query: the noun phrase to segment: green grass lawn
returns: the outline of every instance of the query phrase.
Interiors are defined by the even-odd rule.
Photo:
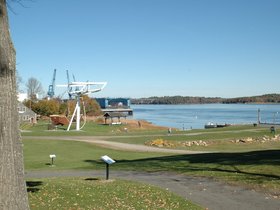
[[[138,129],[136,128],[130,129],[128,125],[125,124],[109,126],[92,122],[88,122],[81,131],[77,132],[74,127],[68,132],[66,130],[68,126],[58,126],[56,130],[48,130],[49,121],[40,121],[33,126],[22,127],[24,132],[22,132],[22,136],[46,136],[50,135],[55,136],[67,135],[92,136],[92,135],[97,136],[113,136],[118,135],[122,136],[153,135],[167,135],[167,129],[165,130],[155,128],[151,129]],[[229,137],[244,135],[248,134],[252,135],[256,135],[269,133],[269,128],[260,126],[256,127],[249,125],[243,125],[241,126],[231,126],[222,128],[212,129],[201,129],[185,130],[185,131],[173,129],[172,134],[180,136],[187,136],[189,135],[194,137],[197,135],[191,135],[198,133],[202,135],[205,134],[206,136],[213,137],[219,136],[222,137],[231,136]]]
[[[149,153],[133,152],[113,150],[95,146],[95,145],[87,143],[71,141],[40,140],[29,140],[27,139],[23,141],[24,147],[24,154],[25,170],[53,170],[76,169],[103,169],[104,167],[103,163],[100,159],[101,156],[106,155],[118,160],[122,159],[129,160],[141,159],[150,158],[161,156],[167,154]],[[50,167],[50,154],[55,154],[56,156],[54,163],[55,163],[56,167]],[[114,168],[114,164],[112,167]]]
[[[138,129],[127,132],[125,130],[126,125],[107,126],[89,122],[82,131],[70,131],[68,132],[60,127],[54,131],[47,131],[47,121],[42,121],[36,125],[28,128],[25,132],[22,132],[22,136],[26,137],[29,136],[98,136],[106,139],[107,140],[120,142],[134,144],[141,144],[158,139],[161,139],[172,142],[176,145],[174,148],[197,151],[200,150],[205,151],[230,152],[235,151],[237,152],[280,148],[280,142],[268,142],[264,144],[257,142],[249,144],[238,144],[232,143],[232,140],[250,137],[254,138],[266,136],[272,136],[268,127],[264,127],[260,126],[256,127],[252,125],[235,126],[213,129],[197,129],[185,131],[178,131],[174,130],[171,135],[167,135],[167,131],[154,129],[152,130],[144,130]],[[206,147],[194,145],[190,147],[182,146],[181,142],[197,141],[201,141],[199,140],[207,142],[208,146]]]
[[[166,210],[186,209],[191,210],[198,210],[203,209],[168,191],[151,186],[129,181],[115,180],[107,180],[109,181],[87,178],[57,178],[53,179],[48,179],[28,180],[27,182],[29,201],[31,209],[41,209],[39,210],[48,209],[56,210],[67,209],[116,209],[123,210],[150,209],[155,210],[159,209]]]
[[[266,136],[273,137],[268,128],[262,127],[255,128],[255,127],[246,125],[248,126],[233,126],[224,128],[212,129],[207,129],[184,131],[176,131],[169,135],[166,133],[152,133],[144,135],[134,136],[123,135],[111,136],[106,137],[107,140],[133,144],[144,144],[152,141],[157,139],[161,139],[175,144],[173,148],[189,150],[200,151],[204,151],[237,152],[241,152],[267,149],[271,149],[280,148],[280,141],[272,141],[264,143],[259,142],[245,143],[233,143],[234,140],[239,139],[251,137],[252,138],[258,138]],[[182,143],[187,142],[191,142],[194,141],[205,141],[207,144],[207,146],[198,146],[192,145],[191,147],[183,146],[182,147]]]
[[[88,122],[83,130],[66,132],[66,127],[59,127],[54,131],[47,131],[48,123],[43,121],[34,126],[26,127],[22,133],[24,146],[24,156],[25,170],[41,170],[48,171],[71,170],[105,170],[105,165],[99,158],[105,154],[115,159],[116,163],[110,166],[110,170],[126,170],[153,172],[160,171],[177,173],[194,176],[202,176],[224,181],[231,184],[240,185],[274,195],[280,196],[280,141],[242,143],[233,143],[234,139],[251,137],[256,138],[264,136],[272,136],[268,127],[255,127],[251,125],[241,126],[232,126],[223,128],[180,131],[174,129],[171,135],[167,135],[167,130],[153,129],[125,129],[127,125],[106,126]],[[85,178],[56,178],[52,179],[27,180],[31,209],[199,209],[201,208],[191,204],[167,191],[150,186],[127,181],[116,180],[108,182],[97,179],[86,180]],[[174,143],[178,149],[212,151],[212,153],[182,155],[161,153],[123,151],[99,147],[89,143],[70,141],[27,139],[31,136],[97,136],[101,139],[134,144],[142,144],[159,138]],[[184,147],[179,143],[199,140],[207,142],[208,146],[198,146]],[[54,166],[51,166],[50,154],[56,154]]]
[[[167,132],[159,129],[146,130],[144,129],[133,129],[125,130],[128,126],[124,124],[120,125],[115,125],[111,126],[107,125],[99,124],[92,122],[88,122],[84,127],[82,130],[77,132],[74,127],[69,131],[67,133],[67,126],[58,126],[56,130],[48,130],[48,126],[49,122],[45,121],[39,121],[38,123],[33,126],[26,127],[23,129],[22,136],[50,136],[48,135],[55,136],[93,136],[91,135],[98,136],[102,136],[107,135],[105,136],[125,135],[123,136],[132,135],[143,135],[147,134],[148,135],[155,134],[162,135],[166,133]]]
[[[108,155],[117,161],[111,166],[111,170],[128,170],[151,171],[170,171],[188,175],[199,176],[204,176],[222,180],[231,183],[248,186],[250,188],[259,189],[273,194],[280,195],[280,148],[258,151],[234,152],[226,152],[184,155],[177,155],[152,153],[120,151],[116,150],[101,148],[88,143],[67,141],[27,140],[24,140],[24,148],[25,170],[44,170],[89,169],[93,170],[100,169],[104,170],[104,163],[99,159],[103,155]],[[56,154],[55,167],[50,167],[50,161],[49,154]]]

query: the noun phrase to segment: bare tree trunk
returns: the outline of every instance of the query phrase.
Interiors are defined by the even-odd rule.
[[[8,17],[6,5],[6,0],[0,0],[0,209],[22,210],[29,209],[28,199],[24,177],[23,162],[22,145],[18,122],[17,100],[16,87],[16,81],[15,52],[9,31]]]

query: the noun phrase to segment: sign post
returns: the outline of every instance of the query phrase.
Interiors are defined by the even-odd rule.
[[[54,154],[50,154],[49,156],[51,159],[51,166],[53,166],[54,162],[54,158],[56,158],[56,155]]]
[[[109,178],[109,165],[110,164],[106,163],[106,180],[110,179]]]
[[[105,155],[103,156],[101,156],[101,160],[103,160],[106,164],[106,180],[110,179],[109,178],[109,165],[110,165],[116,162],[116,161],[109,157],[110,156]]]

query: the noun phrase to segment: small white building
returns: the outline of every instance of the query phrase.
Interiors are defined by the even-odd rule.
[[[19,120],[20,123],[26,122],[34,124],[35,123],[37,123],[37,114],[33,111],[20,102],[18,102],[18,106]]]

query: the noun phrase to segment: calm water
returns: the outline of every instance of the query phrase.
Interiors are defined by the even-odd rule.
[[[260,109],[261,122],[272,122],[280,123],[280,104],[271,104],[267,105],[259,104],[198,104],[193,105],[132,105],[131,108],[133,108],[134,112],[133,118],[146,120],[154,124],[182,129],[199,128],[204,128],[205,123],[211,122],[221,124],[229,123],[230,124],[241,124],[256,123],[258,116],[258,109]]]

